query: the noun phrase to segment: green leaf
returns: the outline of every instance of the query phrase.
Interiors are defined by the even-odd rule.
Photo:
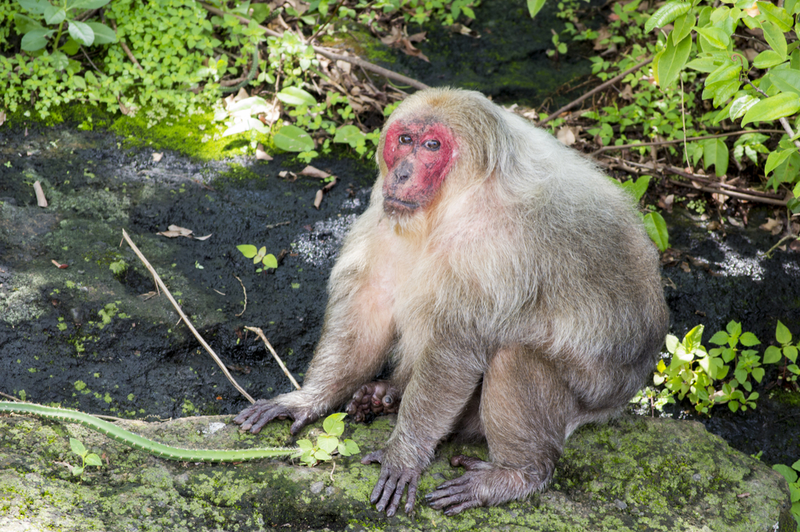
[[[643,196],[647,190],[652,176],[644,175],[635,180],[633,178],[625,182],[620,184],[621,188],[633,195],[634,199],[638,202]]]
[[[25,51],[36,51],[44,48],[47,44],[47,38],[55,32],[44,28],[30,30],[24,35],[21,41],[21,48]]]
[[[119,40],[116,34],[110,27],[98,22],[87,22],[86,24],[93,30],[95,38],[93,45],[115,43]]]
[[[785,57],[772,50],[766,50],[757,55],[753,61],[753,66],[757,68],[764,69],[770,68],[780,64],[785,61]]]
[[[692,13],[687,13],[675,19],[673,31],[670,33],[670,37],[675,44],[679,43],[684,38],[689,35],[696,24],[696,16]]]
[[[338,447],[339,441],[337,437],[333,436],[324,435],[320,435],[317,440],[317,445],[319,449],[325,452],[330,454]]]
[[[773,151],[769,154],[765,168],[765,175],[767,175],[789,158],[795,151],[794,149],[785,149],[780,151]]]
[[[357,454],[361,452],[359,447],[356,442],[351,439],[345,439],[343,443],[344,443],[346,450],[348,454],[341,453],[347,456]]]
[[[795,362],[797,361],[798,351],[797,347],[793,346],[787,346],[782,349],[784,354],[790,361]]]
[[[698,350],[702,345],[702,337],[704,330],[704,325],[697,325],[692,329],[685,335],[683,343],[686,347],[687,350],[692,351]]]
[[[688,58],[691,48],[692,41],[689,35],[676,45],[670,39],[664,50],[657,55],[655,59],[654,72],[656,80],[660,87],[667,88],[676,81]]]
[[[366,137],[356,125],[344,125],[336,130],[333,141],[335,143],[347,143],[353,148],[357,147],[357,145],[366,141]]]
[[[668,334],[665,339],[665,344],[667,349],[669,353],[674,354],[679,344],[678,338],[674,335]]]
[[[100,458],[97,454],[93,453],[89,453],[85,458],[85,461],[86,465],[98,466],[102,466],[103,464]]]
[[[718,69],[722,61],[717,57],[706,55],[705,56],[699,57],[687,63],[685,67],[695,70],[708,73],[712,72]]]
[[[98,9],[104,6],[110,2],[110,0],[77,0],[73,2],[68,2],[67,9],[78,9],[83,10]]]
[[[347,414],[342,412],[329,415],[323,422],[323,428],[328,435],[335,436],[339,436],[343,433],[344,429],[344,425],[343,420]]]
[[[527,0],[527,5],[531,19],[535,17],[545,4],[545,0]]]
[[[317,460],[322,461],[328,461],[332,459],[331,455],[327,452],[321,449],[316,451],[313,455]]]
[[[759,339],[753,333],[749,332],[745,332],[740,336],[740,341],[744,346],[751,347],[757,345],[761,343]]]
[[[798,479],[798,473],[793,469],[783,464],[776,464],[772,466],[773,470],[779,472],[790,484],[796,482]]]
[[[82,442],[76,439],[71,437],[69,440],[72,452],[81,456],[84,456],[87,452],[85,447]]]
[[[74,467],[72,470],[73,477],[74,476],[81,476],[84,471],[84,467]]]
[[[782,32],[787,32],[791,30],[793,21],[792,17],[782,8],[768,2],[758,1],[757,4],[762,15],[768,20],[776,24]]]
[[[287,87],[282,90],[276,95],[279,100],[288,105],[297,106],[303,105],[312,106],[317,103],[315,98],[308,92],[298,87]]]
[[[739,80],[720,81],[706,86],[703,91],[702,96],[703,99],[708,99],[713,97],[713,105],[716,107],[720,107],[728,100],[738,92],[741,84]],[[724,116],[728,113],[720,113]]]
[[[268,254],[263,258],[262,263],[264,267],[269,268],[276,269],[278,266],[277,258],[272,254]]]
[[[792,334],[788,328],[779,320],[778,320],[776,328],[776,339],[780,344],[785,345],[791,342],[792,338]]]
[[[656,245],[660,251],[664,251],[669,248],[668,231],[666,223],[663,217],[658,212],[652,212],[645,215],[643,219],[646,231],[651,239]]]
[[[765,351],[763,361],[766,364],[773,364],[779,362],[783,358],[781,350],[775,346],[769,346]]]
[[[710,27],[698,28],[695,30],[713,47],[725,50],[730,43],[730,39],[729,35],[725,33],[725,31],[717,27],[709,26]]]
[[[311,441],[307,439],[301,439],[296,442],[297,445],[301,450],[306,451],[313,449],[313,445]]]
[[[250,259],[256,256],[258,250],[256,246],[250,245],[238,245],[237,248],[246,258]]]
[[[769,81],[783,92],[793,92],[800,95],[800,70],[797,70],[789,68],[782,68],[780,69],[774,69],[769,72]]]
[[[782,93],[760,101],[748,110],[743,119],[741,125],[742,127],[747,124],[753,122],[771,121],[784,117],[790,116],[800,110],[800,95],[793,93]]]
[[[721,138],[704,140],[704,168],[714,165],[716,175],[720,176],[724,175],[727,171],[729,159],[729,152],[727,146]]]
[[[86,84],[84,78],[83,78],[79,76],[73,76],[72,80],[76,88],[83,90],[87,89],[86,88]]]
[[[709,342],[718,345],[725,345],[728,343],[729,337],[727,333],[723,331],[717,331],[709,340]]]
[[[69,21],[69,26],[68,30],[71,37],[86,46],[91,46],[94,41],[94,33],[91,27],[85,23],[76,21]]]
[[[787,56],[787,45],[784,32],[778,28],[776,24],[770,21],[765,21],[762,25],[764,36],[771,48],[785,60]]]
[[[36,14],[44,14],[46,9],[52,6],[47,0],[17,0],[18,4],[26,11]]]
[[[300,152],[313,150],[314,146],[314,141],[306,131],[296,126],[290,125],[284,125],[273,137],[273,141],[276,147],[285,151],[294,152]]]
[[[737,120],[743,116],[749,108],[758,103],[759,99],[751,95],[744,95],[735,99],[731,104],[729,115],[732,120]]]
[[[49,5],[45,10],[44,14],[45,22],[51,25],[59,24],[66,19],[66,11],[62,8],[53,5]]]
[[[672,1],[667,3],[654,12],[645,24],[645,34],[657,27],[662,27],[674,21],[679,17],[688,13],[691,8],[691,3],[679,1]]]
[[[728,63],[720,66],[705,79],[705,84],[708,85],[722,81],[738,80],[741,69],[741,65],[732,63]]]

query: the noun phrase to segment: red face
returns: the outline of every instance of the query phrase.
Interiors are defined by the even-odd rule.
[[[433,119],[424,119],[409,121],[396,121],[389,128],[387,132],[382,156],[388,168],[383,185],[384,209],[387,214],[413,213],[416,209],[427,206],[435,196],[451,168],[457,152],[457,145],[452,132],[447,126]]]

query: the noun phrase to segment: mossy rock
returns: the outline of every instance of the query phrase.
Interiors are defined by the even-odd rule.
[[[785,479],[757,460],[734,450],[695,422],[626,417],[606,425],[584,427],[570,438],[550,489],[527,500],[493,508],[472,509],[450,519],[418,501],[415,514],[387,518],[367,502],[379,472],[378,465],[363,466],[356,457],[338,457],[335,463],[309,468],[276,459],[228,465],[172,462],[127,447],[78,424],[62,423],[15,415],[0,417],[0,528],[4,530],[116,531],[139,530],[155,531],[356,530],[431,530],[637,531],[794,532],[795,524],[788,514],[788,490]],[[163,423],[121,422],[129,430],[173,446],[201,448],[239,448],[292,445],[287,423],[272,423],[258,436],[239,432],[228,416],[183,418]],[[443,445],[431,467],[424,473],[419,486],[421,496],[443,481],[460,474],[448,465],[448,458],[457,452],[486,457],[486,446]],[[365,453],[381,447],[396,424],[392,415],[368,425],[349,424],[344,436],[354,439]],[[81,477],[73,477],[65,463],[78,464],[79,458],[70,452],[69,436],[82,441],[89,450],[101,456],[104,467],[88,467]]]

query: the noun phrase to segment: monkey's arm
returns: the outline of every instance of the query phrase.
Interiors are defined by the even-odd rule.
[[[304,426],[318,419],[327,412],[348,400],[358,388],[375,377],[385,363],[394,333],[392,279],[391,270],[363,267],[375,253],[373,242],[362,237],[357,225],[332,273],[329,289],[330,295],[321,339],[305,377],[302,390],[281,395],[269,400],[260,400],[241,412],[233,421],[245,429],[257,434],[264,425],[275,419],[293,419],[291,433],[295,434]]]
[[[437,444],[450,432],[472,396],[483,373],[483,366],[472,353],[463,351],[463,346],[444,346],[431,341],[431,347],[426,350],[415,363],[413,375],[405,391],[400,406],[397,426],[385,448],[367,455],[361,463],[381,463],[381,473],[370,499],[380,511],[386,510],[387,516],[395,515],[403,494],[408,489],[405,512],[410,513],[413,509],[419,477],[433,457]]]

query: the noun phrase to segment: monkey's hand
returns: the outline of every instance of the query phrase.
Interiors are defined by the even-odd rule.
[[[433,509],[444,510],[445,515],[452,516],[470,508],[481,506],[485,504],[477,495],[498,472],[491,464],[480,459],[459,455],[451,457],[451,466],[463,466],[466,470],[465,474],[457,478],[443,483],[424,497]]]
[[[365,420],[366,416],[371,413],[376,415],[394,413],[398,412],[402,393],[400,389],[392,385],[387,381],[376,381],[364,385],[354,394],[352,399],[348,404],[345,411],[357,422],[361,422]]]
[[[422,471],[415,468],[400,466],[396,466],[386,463],[384,459],[384,450],[378,450],[362,458],[361,464],[381,463],[381,474],[371,495],[370,502],[376,505],[377,510],[381,512],[385,510],[388,517],[395,515],[399,506],[401,498],[408,486],[408,492],[404,509],[406,514],[412,513],[416,495],[418,482]]]
[[[294,421],[290,429],[291,434],[295,435],[305,426],[319,419],[320,415],[310,406],[303,406],[301,401],[292,400],[298,392],[284,394],[269,400],[260,400],[243,410],[232,422],[241,425],[241,429],[256,434],[268,423],[276,419],[284,419],[288,418]]]

